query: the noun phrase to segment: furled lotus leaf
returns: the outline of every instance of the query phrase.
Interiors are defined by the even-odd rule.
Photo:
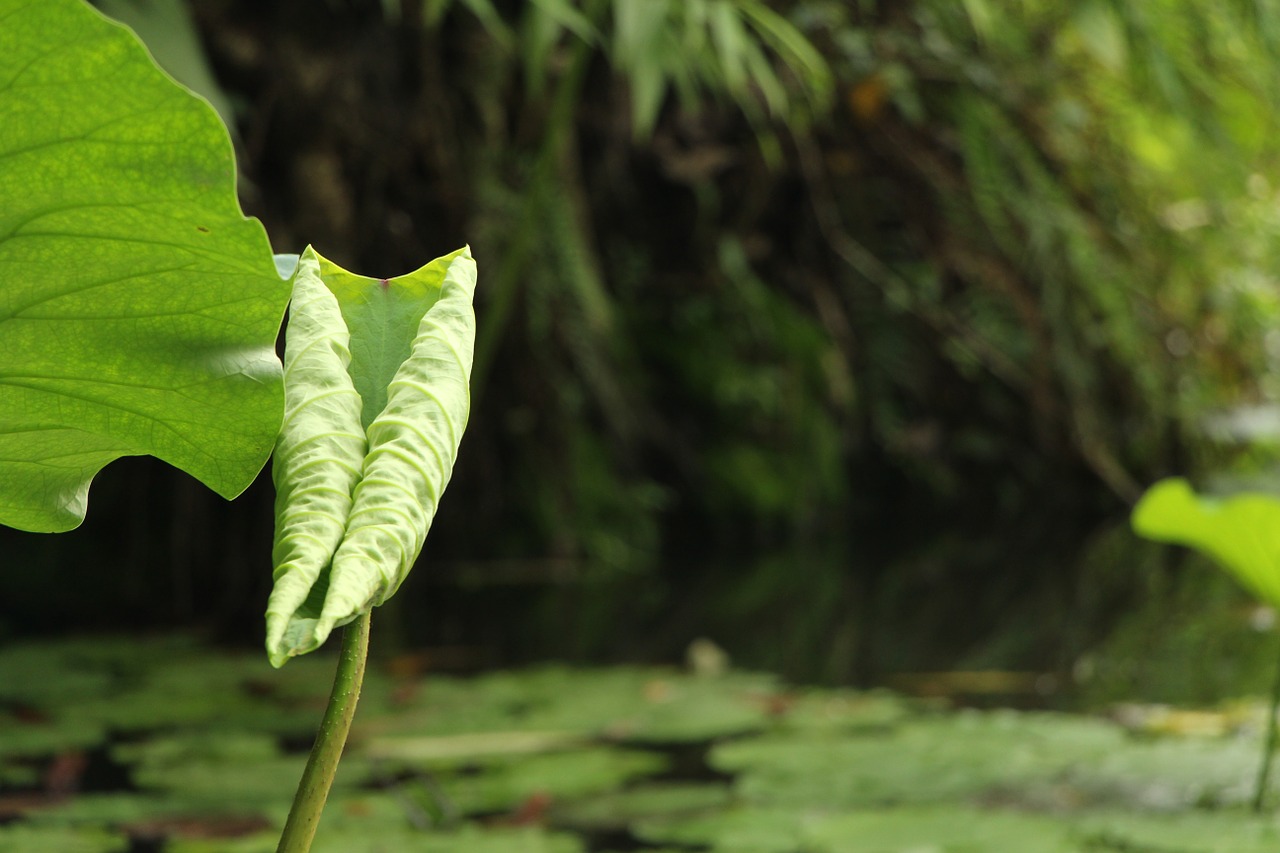
[[[277,487],[275,540],[272,554],[275,584],[268,606],[268,647],[273,653],[307,647],[317,628],[327,586],[327,571],[346,528],[355,487],[359,480],[368,444],[360,421],[361,401],[347,370],[350,363],[349,334],[335,296],[322,282],[318,259],[310,252],[300,260],[294,278],[285,356],[286,411],[273,459],[273,478]]]
[[[1147,491],[1134,509],[1131,522],[1136,533],[1149,539],[1191,547],[1209,556],[1263,602],[1280,608],[1280,498],[1262,493],[1244,493],[1221,499],[1197,495],[1185,478],[1170,478],[1159,482]]]
[[[401,278],[373,279],[350,274],[308,249],[297,266],[285,351],[286,414],[276,450],[273,472],[277,488],[274,588],[267,609],[267,648],[273,665],[317,648],[334,628],[346,624],[393,594],[417,559],[450,474],[469,412],[469,380],[474,342],[475,263],[465,247]]]

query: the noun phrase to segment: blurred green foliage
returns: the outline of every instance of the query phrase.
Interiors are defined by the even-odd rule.
[[[474,177],[488,188],[470,213],[480,251],[498,259],[482,341],[484,393],[533,415],[523,452],[508,455],[544,528],[521,548],[554,547],[606,568],[645,565],[683,519],[718,543],[776,544],[853,522],[872,534],[882,528],[891,489],[927,513],[971,499],[1007,523],[1057,489],[1089,507],[1117,507],[1157,470],[1217,460],[1197,421],[1219,407],[1269,400],[1267,339],[1276,315],[1271,242],[1277,68],[1265,4],[1143,3],[1107,0],[1062,6],[1029,2],[771,3],[705,0],[637,18],[633,3],[527,3],[519,17],[486,30],[510,52],[505,74],[489,74],[480,102],[518,106],[531,133],[487,136]],[[539,377],[514,367],[512,382],[497,374],[513,362],[533,362]],[[437,4],[437,27],[464,12]],[[496,3],[480,19],[505,21]]]
[[[263,217],[280,250],[297,250],[302,235],[343,264],[393,273],[468,241],[481,266],[474,419],[432,545],[444,577],[519,575],[548,584],[653,575],[643,596],[601,604],[571,590],[536,616],[560,648],[602,650],[623,621],[638,631],[683,606],[662,596],[724,601],[698,586],[738,557],[823,550],[844,555],[819,570],[802,558],[769,560],[736,601],[769,603],[760,590],[788,590],[789,613],[824,614],[811,655],[892,657],[895,666],[920,665],[927,645],[989,664],[1020,660],[1016,639],[958,648],[947,626],[1010,622],[1026,647],[1047,651],[1050,624],[1078,651],[1142,581],[1123,557],[1101,569],[1083,555],[1100,520],[1122,516],[1141,485],[1173,470],[1193,475],[1238,453],[1204,432],[1204,419],[1236,406],[1272,404],[1277,394],[1276,128],[1280,34],[1274,0],[1086,0],[1068,5],[1024,0],[696,0],[453,0],[255,4],[224,0],[190,7],[220,85],[238,112],[246,206]],[[413,599],[437,608],[437,589]],[[179,566],[206,560],[194,546]],[[843,662],[814,668],[848,674]],[[1253,448],[1251,465],[1274,455]]]

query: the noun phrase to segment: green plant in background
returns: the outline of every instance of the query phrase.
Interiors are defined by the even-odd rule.
[[[1185,478],[1170,478],[1157,483],[1146,492],[1133,510],[1132,525],[1135,532],[1149,539],[1191,547],[1206,554],[1260,600],[1272,608],[1280,609],[1280,497],[1261,493],[1243,493],[1227,498],[1204,497],[1196,494]],[[1277,738],[1277,714],[1280,710],[1280,675],[1278,671],[1272,696],[1267,723],[1267,735],[1253,803],[1255,811],[1261,809]]]
[[[1261,284],[1271,279],[1273,241],[1256,239],[1252,229],[1270,218],[1271,190],[1265,179],[1276,156],[1272,120],[1277,94],[1273,26],[1256,27],[1259,4],[1150,3],[1104,0],[1061,5],[923,0],[884,25],[886,4],[807,4],[844,35],[831,51],[856,127],[883,142],[871,155],[915,175],[927,185],[934,224],[922,226],[903,263],[877,248],[882,235],[860,225],[871,213],[851,185],[838,185],[822,225],[859,286],[882,291],[886,306],[861,304],[864,310],[891,317],[909,314],[933,331],[931,344],[970,383],[1004,386],[1023,402],[1040,452],[1063,440],[1102,483],[1128,502],[1137,497],[1140,474],[1173,445],[1206,450],[1193,424],[1206,408],[1239,399],[1264,380],[1266,359],[1259,348],[1275,305]],[[896,365],[908,343],[893,327],[873,337],[877,361]],[[886,380],[911,398],[920,395],[925,381],[900,368]],[[894,431],[904,405],[890,399],[876,418]],[[1203,355],[1193,372],[1176,363],[1194,350]]]
[[[658,553],[661,519],[674,496],[639,464],[649,442],[672,434],[661,404],[646,393],[651,388],[676,389],[668,368],[691,385],[672,394],[699,400],[707,382],[743,385],[742,372],[784,372],[769,362],[757,371],[734,358],[752,348],[737,339],[753,338],[759,350],[790,349],[791,341],[774,341],[773,327],[785,321],[765,312],[745,323],[720,317],[723,306],[693,290],[686,294],[692,304],[657,296],[657,282],[676,271],[665,249],[655,252],[627,238],[617,242],[606,223],[616,217],[595,208],[581,117],[598,103],[601,78],[619,83],[619,114],[627,142],[639,150],[655,143],[663,115],[682,110],[692,115],[711,104],[744,120],[764,160],[779,166],[788,134],[809,129],[830,110],[835,83],[826,62],[802,30],[772,5],[756,0],[600,0],[523,3],[508,21],[486,0],[429,3],[428,27],[441,27],[451,9],[462,7],[477,15],[496,46],[483,74],[460,74],[478,103],[502,104],[513,90],[523,93],[518,110],[534,133],[507,137],[505,119],[488,117],[474,165],[474,241],[500,260],[488,279],[488,302],[477,334],[476,385],[486,397],[501,394],[501,367],[513,352],[526,352],[538,366],[538,379],[522,383],[509,396],[530,398],[545,384],[542,396],[528,401],[547,430],[529,433],[539,451],[520,453],[514,463],[533,517],[534,550],[565,548],[591,572],[622,573],[647,569]],[[724,506],[734,504],[762,468],[768,480],[787,479],[793,460],[777,460],[755,447],[739,454],[744,466],[724,451],[708,473],[718,483],[726,467]],[[755,278],[719,271],[714,256],[700,274],[716,281],[733,304],[758,296]],[[697,197],[701,223],[711,224],[722,205],[712,181],[695,174],[685,180]],[[757,433],[773,427],[726,409],[708,417]],[[683,341],[654,347],[674,325],[689,331],[693,358],[674,351]],[[768,483],[756,503],[776,508],[776,489]],[[719,498],[720,488],[692,489],[686,499]],[[703,234],[714,253],[737,238]],[[734,436],[735,449],[757,441],[758,434]],[[657,319],[667,309],[689,316]],[[665,331],[657,336],[646,326],[652,320]],[[702,449],[681,449],[686,462]],[[775,299],[787,319],[795,312]],[[551,474],[568,468],[572,478]],[[730,328],[733,340],[719,339]]]
[[[740,508],[784,531],[804,530],[808,505],[835,515],[857,506],[860,490],[833,488],[813,502],[780,502],[775,484],[800,464],[847,484],[883,476],[929,504],[998,507],[1002,528],[1037,504],[1051,482],[1064,502],[1116,512],[1172,454],[1214,454],[1195,426],[1205,410],[1251,394],[1268,383],[1262,333],[1276,315],[1272,228],[1276,43],[1259,5],[1109,0],[1064,4],[931,0],[910,3],[778,2],[766,31],[752,2],[535,2],[516,5],[438,0],[425,22],[442,41],[465,31],[471,11],[484,24],[469,31],[495,48],[483,68],[457,74],[474,102],[495,105],[474,135],[472,235],[499,262],[479,336],[476,374],[495,377],[483,394],[537,414],[492,442],[509,442],[533,521],[558,520],[531,548],[580,557],[587,565],[643,565],[650,552],[614,560],[591,545],[605,537],[640,551],[691,514],[731,527]],[[780,418],[741,415],[753,395],[737,393],[760,351],[794,350],[786,370],[764,358],[792,397]],[[797,324],[765,319],[724,323],[725,307],[757,290],[754,279]],[[535,360],[546,383],[502,381],[516,361]],[[883,505],[857,514],[876,537],[889,526]],[[836,444],[791,428],[793,417],[842,436]],[[538,465],[580,474],[556,479],[521,469]],[[686,331],[696,357],[683,357],[671,330]],[[679,477],[651,477],[656,456]],[[699,441],[705,423],[717,423],[714,439]]]
[[[189,472],[228,498],[245,489],[274,447],[277,492],[276,585],[267,608],[267,651],[274,666],[319,647],[336,626],[358,623],[346,633],[333,694],[279,847],[283,852],[309,849],[358,699],[367,646],[369,610],[392,596],[416,560],[450,474],[469,411],[475,267],[466,248],[400,278],[374,279],[349,274],[308,248],[287,281],[281,279],[260,223],[244,217],[236,201],[234,160],[226,130],[209,107],[160,73],[133,36],[77,0],[2,0],[0,7],[0,340],[8,358],[0,377],[0,523],[26,530],[61,532],[83,521],[90,481],[103,466],[123,455],[154,455]],[[292,296],[283,372],[273,350],[283,311]]]

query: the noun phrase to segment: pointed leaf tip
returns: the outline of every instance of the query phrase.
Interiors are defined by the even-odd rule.
[[[452,468],[469,413],[469,381],[475,330],[472,302],[476,278],[474,261],[466,247],[403,277],[376,279],[353,275],[308,249],[300,262],[285,349],[286,417],[274,469],[277,485],[276,585],[268,606],[268,652],[275,665],[319,647],[331,632],[389,598],[403,581],[420,552]]]

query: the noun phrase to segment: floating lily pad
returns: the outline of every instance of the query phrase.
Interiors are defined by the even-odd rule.
[[[54,708],[63,703],[89,700],[102,696],[110,689],[113,679],[111,673],[100,664],[93,661],[77,658],[59,644],[28,644],[24,643],[0,649],[0,702],[19,704],[43,709]],[[49,677],[50,673],[57,673],[56,679]]]
[[[331,827],[325,822],[311,847],[312,853],[397,853],[401,851],[416,853],[582,853],[585,849],[581,842],[572,836],[533,828],[485,829],[470,826],[456,831],[425,831],[393,825],[355,830]],[[274,853],[278,840],[275,834],[263,834],[252,838],[234,839],[189,839],[170,842],[165,848],[168,853]]]
[[[79,829],[60,827],[43,827],[18,824],[10,826],[0,826],[0,850],[20,851],[24,853],[122,853],[129,849],[129,841],[121,835],[101,829]]]
[[[115,826],[160,815],[166,816],[191,811],[191,803],[159,794],[136,792],[81,794],[31,814],[27,819],[31,824],[65,827],[80,827],[105,824]]]
[[[1053,780],[1075,766],[1124,746],[1125,732],[1110,723],[1062,715],[999,713],[964,713],[905,724],[883,735],[852,737],[777,734],[731,742],[713,748],[709,761],[716,770],[740,774],[736,790],[750,802],[840,807],[929,802],[975,797],[997,790]]]
[[[478,773],[436,777],[430,789],[420,786],[418,795],[443,800],[443,805],[460,814],[470,815],[512,811],[534,796],[548,797],[552,802],[580,797],[619,787],[634,778],[659,772],[667,766],[666,758],[657,754],[600,747],[596,749],[531,756],[501,765],[489,767]]]
[[[433,675],[420,681],[404,681],[395,692],[367,687],[362,690],[359,713],[354,723],[352,737],[358,741],[364,738],[402,734],[414,737],[438,737],[479,732],[510,731],[517,728],[521,705],[518,698],[490,689],[486,679],[466,679],[443,675]],[[287,673],[294,667],[293,663],[279,672]],[[296,663],[306,662],[309,657],[303,656]]]
[[[791,853],[800,849],[808,853],[1025,853],[1085,853],[1070,837],[1064,823],[1046,817],[956,808],[915,808],[831,814],[816,810],[768,808],[739,808],[686,821],[652,821],[640,825],[640,837],[653,842],[705,846],[711,850],[744,853]]]
[[[37,757],[73,749],[84,749],[100,742],[106,737],[103,726],[67,718],[41,719],[23,719],[0,712],[0,757]]]
[[[117,745],[111,750],[113,758],[122,763],[136,765],[136,769],[163,768],[209,762],[247,764],[278,758],[282,753],[275,739],[267,735],[243,732],[233,733],[194,730],[172,735],[153,737],[141,742]]]
[[[777,694],[769,699],[767,705],[778,728],[790,730],[817,731],[821,730],[848,731],[889,727],[909,717],[914,711],[911,702],[902,696],[884,691],[859,691],[806,689]]]
[[[254,724],[269,715],[270,706],[245,688],[245,684],[258,669],[235,656],[205,656],[197,658],[172,660],[152,668],[142,677],[133,680],[129,687],[95,712],[113,728],[127,730],[142,730],[176,725],[193,726]],[[296,713],[296,728],[304,730],[315,723]]]
[[[625,828],[636,821],[657,818],[685,818],[724,808],[730,804],[732,797],[729,787],[724,784],[667,783],[644,785],[597,795],[555,808],[553,812],[555,824],[562,826],[597,830]]]
[[[389,827],[398,828],[422,828],[424,815],[412,801],[393,786],[383,790],[350,789],[337,792],[328,800],[323,815],[323,831],[354,831],[362,829],[376,831]]]
[[[1241,812],[1193,813],[1158,815],[1133,813],[1083,817],[1076,826],[1076,834],[1089,845],[1089,850],[1141,851],[1145,853],[1273,853],[1280,848],[1280,824],[1274,815],[1261,817]]]
[[[39,783],[41,776],[39,769],[32,765],[9,761],[0,760],[0,787],[15,788],[26,788],[35,787]]]
[[[1086,849],[1073,840],[1066,825],[1058,820],[1037,815],[952,808],[929,808],[850,813],[831,817],[805,826],[802,831],[804,850],[816,853],[971,853],[1085,853]]]
[[[266,734],[246,732],[198,731],[151,738],[139,743],[117,746],[112,753],[117,759],[129,765],[132,781],[144,791],[161,797],[167,814],[184,810],[190,814],[223,813],[260,816],[274,820],[286,814],[306,760],[306,755],[283,755],[275,739]],[[359,783],[360,767],[356,765],[343,765],[335,783],[335,790],[340,791]],[[183,804],[184,808],[167,808],[172,803]]]
[[[261,843],[269,844],[268,850],[275,850],[289,808],[288,791],[282,802],[247,803],[232,797],[193,797],[184,793],[139,793],[83,796],[72,798],[65,805],[31,816],[30,823],[35,826],[62,826],[80,828],[107,826],[125,835],[150,843],[163,842],[165,851],[172,851],[185,843],[208,844],[208,849],[228,853],[241,850],[256,850]]]
[[[1140,737],[1109,721],[1062,714],[1002,712],[931,713],[892,694],[780,687],[772,678],[740,674],[697,678],[672,670],[543,668],[471,678],[431,677],[418,682],[371,674],[358,717],[358,731],[344,760],[313,853],[418,850],[579,852],[579,840],[532,829],[486,829],[471,821],[535,821],[563,831],[630,833],[650,844],[742,853],[1008,853],[1253,853],[1280,848],[1275,822],[1196,808],[1233,806],[1250,796],[1258,759],[1255,737]],[[254,657],[203,652],[189,641],[153,642],[74,642],[0,650],[0,668],[12,672],[73,672],[61,702],[48,707],[13,705],[0,729],[0,745],[22,728],[22,750],[0,761],[0,784],[33,786],[55,752],[106,744],[106,731],[137,731],[109,752],[143,791],[78,795],[24,814],[18,825],[51,838],[163,839],[165,853],[272,853],[306,756],[283,753],[279,733],[310,734],[332,675],[333,660],[305,658],[278,672]],[[658,781],[688,770],[660,743],[704,745],[711,769],[735,776],[732,782]],[[78,849],[12,845],[0,834],[0,850]]]
[[[711,739],[761,730],[769,725],[768,697],[777,692],[776,680],[767,676],[731,673],[720,677],[694,677],[672,670],[619,668],[604,670],[570,670],[561,667],[498,673],[470,681],[426,685],[419,702],[398,714],[396,719],[384,719],[369,730],[379,733],[412,730],[422,734],[444,734],[491,729],[578,732],[588,735],[635,742],[686,742]]]
[[[339,832],[329,833],[321,832],[312,847],[312,853],[387,853],[391,851],[412,851],[416,853],[583,853],[585,847],[577,837],[561,833],[550,832],[537,828],[485,829],[469,826],[455,831],[418,831],[409,829],[391,830],[376,834]],[[197,853],[197,851],[178,851],[178,853]],[[222,853],[211,849],[207,853]]]
[[[590,739],[577,732],[547,732],[520,730],[477,732],[426,737],[398,736],[374,738],[359,746],[359,753],[374,761],[436,770],[473,767],[509,761],[514,757],[567,750],[591,745]]]
[[[643,841],[658,844],[672,844],[730,850],[740,853],[792,853],[800,848],[803,839],[802,828],[808,820],[824,817],[825,813],[796,808],[744,806],[690,818],[655,818],[639,821],[631,830]]]
[[[132,777],[141,789],[169,793],[205,807],[243,808],[258,814],[276,804],[286,811],[304,768],[306,755],[280,757],[250,762],[201,761],[163,766],[146,766],[135,769]],[[349,782],[350,774],[340,773],[334,786]]]
[[[608,737],[634,742],[686,742],[707,740],[759,730],[767,724],[766,696],[772,691],[773,679],[758,676],[730,675],[714,678],[640,670],[596,671],[562,675],[564,692],[554,692],[556,700],[529,714],[528,721],[549,728],[591,727]]]
[[[1084,801],[1100,804],[1126,803],[1144,810],[1176,810],[1204,806],[1217,807],[1247,803],[1252,799],[1260,755],[1258,741],[1246,738],[1218,739],[1170,738],[1144,742],[1136,742],[1073,768],[1068,780]]]
[[[190,838],[169,840],[165,847],[166,853],[273,853],[277,848],[279,840],[279,831],[260,833],[239,838]]]
[[[305,662],[285,674],[277,673],[258,655],[214,654],[189,638],[179,637],[139,640],[109,637],[13,645],[0,650],[0,754],[37,755],[101,743],[107,730],[125,732],[193,726],[299,735],[312,732],[322,713],[335,666],[331,658]],[[380,678],[374,674],[369,683],[377,690]],[[15,713],[5,714],[7,704]]]

